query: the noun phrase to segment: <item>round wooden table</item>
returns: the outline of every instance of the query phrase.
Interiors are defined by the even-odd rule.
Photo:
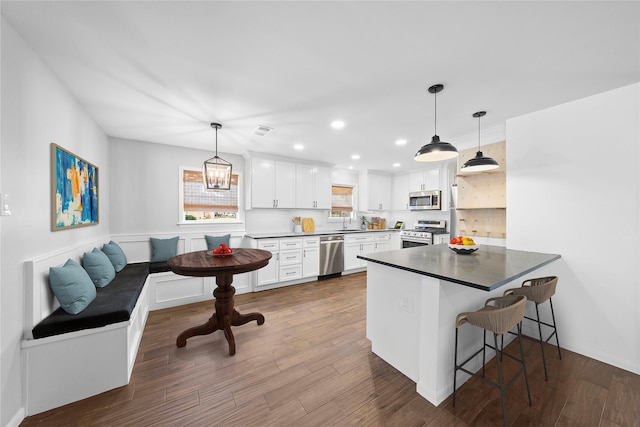
[[[229,353],[232,357],[236,353],[234,337],[230,326],[239,326],[256,319],[258,325],[262,325],[265,320],[261,313],[240,314],[234,307],[234,299],[235,289],[232,285],[233,275],[259,269],[267,265],[272,256],[271,252],[258,249],[238,248],[229,256],[212,256],[210,251],[200,251],[187,253],[170,258],[167,263],[173,272],[181,275],[201,277],[215,276],[217,286],[213,293],[215,300],[215,311],[211,318],[204,324],[187,329],[178,336],[175,344],[179,347],[186,347],[186,340],[192,336],[209,334],[222,329],[229,344]]]

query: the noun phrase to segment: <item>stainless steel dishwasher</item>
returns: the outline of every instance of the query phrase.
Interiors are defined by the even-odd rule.
[[[344,235],[328,235],[320,237],[320,269],[319,276],[324,276],[341,273],[344,269]]]

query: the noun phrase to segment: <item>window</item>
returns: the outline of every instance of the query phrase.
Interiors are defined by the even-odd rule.
[[[180,223],[215,222],[240,222],[239,189],[239,174],[232,174],[230,190],[205,190],[203,182],[202,173],[200,169],[180,167]]]
[[[353,218],[355,214],[353,207],[354,206],[353,199],[353,186],[336,185],[332,185],[332,207],[329,216],[331,218]]]

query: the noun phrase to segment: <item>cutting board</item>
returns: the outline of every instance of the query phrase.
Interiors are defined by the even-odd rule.
[[[303,232],[313,232],[315,231],[315,227],[313,218],[303,218],[302,221],[302,226]]]

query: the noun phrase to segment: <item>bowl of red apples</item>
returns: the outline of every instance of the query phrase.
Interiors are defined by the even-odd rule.
[[[218,248],[214,248],[211,252],[214,257],[224,257],[233,255],[233,249],[229,247],[224,243],[221,243]]]

